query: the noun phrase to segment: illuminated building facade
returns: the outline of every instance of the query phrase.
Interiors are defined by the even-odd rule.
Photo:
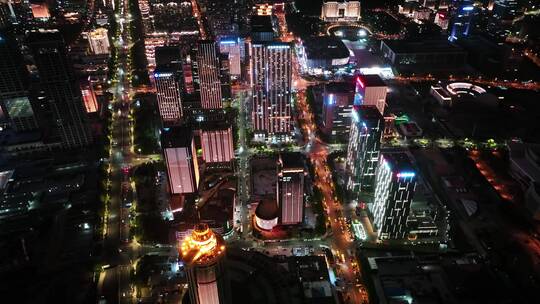
[[[185,127],[175,126],[177,127],[166,128],[162,130],[161,137],[161,146],[163,150],[168,175],[171,194],[178,194],[193,193],[197,191],[199,180],[199,170],[195,147],[191,129]]]
[[[347,160],[346,162],[348,175],[347,188],[353,195],[355,199],[360,192],[373,189],[376,170],[379,159],[381,140],[384,128],[384,118],[375,106],[355,106],[352,113],[352,119],[351,128],[347,152]]]
[[[434,23],[440,27],[441,29],[446,30],[448,29],[449,21],[449,12],[445,10],[439,10],[436,14],[435,16]]]
[[[156,96],[161,120],[164,127],[176,125],[180,122],[183,114],[180,85],[179,82],[179,77],[174,69],[158,66],[154,72],[154,76],[156,91]]]
[[[185,238],[180,247],[180,255],[186,266],[186,270],[188,278],[189,294],[191,304],[231,304],[230,284],[225,267],[225,245],[223,239],[209,228],[207,224],[200,223],[196,225],[190,236]]]
[[[103,28],[98,28],[89,32],[88,37],[89,46],[92,53],[96,55],[105,54],[109,54],[109,49],[110,47],[109,42],[108,33],[107,29]]]
[[[407,154],[403,152],[382,152],[376,172],[375,183],[375,196],[373,206],[370,208],[374,218],[373,219],[374,227],[377,231],[379,239],[383,240],[388,239],[401,239],[405,238],[408,232],[407,225],[407,219],[409,215],[413,198],[415,193],[417,182],[417,178],[416,173]]]
[[[220,54],[226,54],[229,64],[229,73],[232,78],[239,78],[241,75],[241,48],[240,44],[244,42],[239,38],[225,38],[220,40],[219,44]]]
[[[201,102],[202,108],[209,109],[213,109],[222,108],[222,92],[220,76],[220,65],[218,49],[215,41],[211,41],[199,41],[197,44],[197,61],[199,76]]]
[[[448,38],[449,41],[454,41],[460,38],[469,36],[471,27],[472,20],[475,8],[473,5],[473,2],[467,1],[465,0],[458,3],[456,7],[456,11],[453,16],[452,21],[450,36]]]
[[[323,132],[333,140],[344,140],[348,139],[351,125],[351,113],[353,106],[355,94],[355,85],[349,82],[333,82],[324,85],[323,98]]]
[[[88,113],[93,113],[97,112],[99,107],[98,104],[95,92],[93,86],[93,85],[89,78],[87,81],[85,81],[81,82],[81,92],[84,105],[87,114]]]
[[[356,21],[360,20],[360,16],[361,12],[360,7],[360,1],[346,1],[325,1],[322,6],[321,19],[332,22],[335,21]]]
[[[292,52],[290,44],[277,42],[265,44],[254,43],[251,47],[251,85],[253,93],[252,121],[255,132],[256,139],[263,139],[268,136],[267,140],[276,141],[286,141],[290,140],[291,134],[291,97],[292,75]]]
[[[303,222],[304,208],[304,177],[306,173],[302,156],[300,153],[281,153],[278,162],[277,198],[279,207],[281,212],[281,225],[295,225]]]
[[[356,86],[356,90],[355,105],[372,105],[376,107],[383,116],[386,103],[386,99],[388,88],[384,82],[379,75],[357,75],[355,82]]]
[[[219,124],[205,123],[201,131],[201,143],[203,160],[207,163],[225,163],[229,162],[234,158],[232,130],[231,126],[226,124]]]

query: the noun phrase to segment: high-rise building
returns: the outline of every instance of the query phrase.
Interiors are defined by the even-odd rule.
[[[323,98],[323,129],[322,127],[323,132],[334,140],[339,140],[348,139],[351,125],[351,113],[354,101],[355,93],[355,84],[348,82],[333,82],[324,85]]]
[[[256,138],[266,138],[273,141],[286,141],[290,139],[291,127],[291,97],[292,75],[292,52],[290,44],[278,42],[265,44],[253,43],[251,47],[251,85],[253,93],[252,121]]]
[[[384,118],[375,106],[355,106],[352,113],[352,121],[347,153],[347,169],[348,175],[347,188],[353,195],[356,198],[361,191],[368,191],[373,188],[374,180],[378,162],[382,135],[384,128]]]
[[[73,73],[72,67],[67,55],[65,43],[58,30],[45,30],[41,29],[29,32],[27,39],[27,44],[31,51],[39,76],[39,81],[37,85],[40,97],[38,97],[40,117],[40,126],[48,139],[55,140],[59,138],[64,148],[72,148],[86,146],[92,142],[92,137],[87,122],[79,84]]]
[[[181,95],[181,91],[179,81],[180,81],[179,76],[174,69],[164,66],[158,66],[154,72],[154,78],[156,90],[156,96],[161,120],[164,127],[173,126],[179,124],[182,118],[183,114]]]
[[[321,18],[325,21],[356,21],[360,20],[360,16],[361,12],[360,7],[360,1],[341,1],[331,0],[324,2],[322,7]]]
[[[277,197],[281,216],[281,225],[295,225],[303,222],[304,210],[304,177],[306,173],[304,163],[303,156],[299,153],[283,153],[279,155],[278,166]]]
[[[251,31],[250,35],[253,43],[271,42],[274,38],[274,31],[272,21],[272,16],[268,15],[255,15],[251,17],[250,23],[251,27]]]
[[[356,78],[356,92],[355,105],[372,105],[376,106],[380,113],[384,116],[384,111],[386,104],[386,99],[388,88],[384,82],[379,75],[358,75]]]
[[[207,163],[226,163],[231,161],[234,157],[233,142],[232,129],[230,125],[225,123],[205,123],[202,127],[200,134],[203,160]]]
[[[202,108],[211,109],[222,108],[222,87],[220,73],[220,63],[217,45],[215,41],[206,40],[197,42],[197,60],[199,77],[201,101]]]
[[[194,140],[191,129],[183,126],[177,126],[169,128],[163,128],[161,135],[161,145],[164,155],[169,181],[170,191],[172,195],[179,194],[193,193],[197,191],[199,180],[199,169]]]
[[[35,129],[38,127],[30,99],[28,90],[29,86],[29,76],[25,66],[24,60],[19,48],[17,41],[13,34],[13,29],[7,28],[0,30],[0,106],[10,122],[11,126],[17,131],[23,131]]]
[[[96,28],[98,29],[91,30],[88,35],[88,40],[90,49],[93,54],[98,55],[105,54],[109,54],[109,49],[110,47],[109,42],[108,33],[107,29],[103,28]]]
[[[472,2],[467,0],[463,0],[457,3],[454,14],[451,20],[451,31],[448,40],[453,41],[463,37],[469,36],[471,27],[472,19],[474,12],[475,8]]]
[[[374,227],[377,231],[379,239],[403,239],[407,234],[407,218],[409,215],[413,198],[415,193],[417,182],[417,178],[416,173],[407,154],[403,152],[382,152],[380,158],[376,173],[375,185],[375,196],[373,206],[370,208],[374,218],[373,221]]]
[[[240,44],[244,42],[239,38],[222,38],[219,43],[220,53],[226,54],[229,64],[229,70],[230,76],[237,79],[241,76],[241,51]]]
[[[230,284],[225,265],[226,254],[225,253],[225,245],[223,239],[209,228],[207,224],[200,223],[196,225],[190,236],[186,237],[183,241],[180,247],[180,255],[182,260],[185,264],[188,278],[188,283],[190,303],[195,304],[231,304]]]
[[[495,2],[494,0],[493,10],[493,14],[498,17],[502,19],[510,19],[515,17],[517,12],[518,7],[518,3],[517,0],[496,0]]]

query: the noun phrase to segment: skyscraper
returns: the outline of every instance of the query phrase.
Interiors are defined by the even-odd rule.
[[[214,123],[208,122],[202,125],[201,134],[201,143],[203,159],[207,163],[229,163],[234,157],[233,144],[232,129],[230,125],[225,123]]]
[[[89,46],[92,53],[96,55],[105,54],[109,54],[109,42],[108,33],[107,29],[103,28],[98,28],[89,32],[88,37]]]
[[[384,111],[386,104],[386,97],[388,89],[387,85],[384,82],[379,75],[358,75],[356,78],[356,92],[355,105],[371,105],[376,106],[380,113],[384,116]]]
[[[353,195],[355,199],[360,191],[372,190],[378,161],[382,135],[384,128],[384,121],[383,117],[375,106],[355,106],[352,113],[351,129],[347,153],[347,167],[348,177],[347,188]]]
[[[2,111],[8,118],[12,127],[17,131],[23,131],[37,129],[37,123],[29,96],[29,78],[28,72],[25,67],[25,63],[17,42],[13,34],[13,28],[0,29],[0,104]]]
[[[180,255],[186,266],[186,270],[188,278],[189,295],[191,304],[231,304],[230,284],[224,263],[225,257],[225,247],[223,239],[209,228],[208,225],[200,223],[196,225],[190,236],[183,241],[180,247]]]
[[[324,85],[323,98],[323,132],[334,140],[345,140],[349,138],[351,123],[351,112],[353,107],[355,92],[355,84],[348,82],[332,82]]]
[[[28,35],[27,44],[30,49],[39,74],[39,91],[44,92],[40,101],[40,115],[45,116],[42,127],[50,139],[59,138],[64,148],[72,148],[86,146],[92,142],[91,134],[87,123],[79,85],[73,73],[72,67],[68,59],[66,48],[63,38],[57,30],[40,30],[31,31]]]
[[[161,140],[161,145],[164,155],[169,181],[170,190],[171,194],[178,194],[193,193],[197,191],[199,180],[199,173],[198,162],[192,133],[190,128],[178,126],[162,129]]]
[[[467,0],[462,0],[456,4],[455,10],[453,16],[451,20],[451,32],[447,40],[454,41],[460,38],[468,36],[470,33],[471,24],[473,15],[475,8],[472,2]]]
[[[295,225],[303,222],[304,208],[304,179],[305,171],[304,162],[301,153],[283,153],[279,155],[278,166],[278,170],[277,193],[278,205],[281,212],[281,225]]]
[[[222,91],[220,73],[220,63],[216,41],[204,40],[197,43],[197,61],[200,84],[201,104],[204,109],[211,109],[222,108]]]
[[[239,78],[241,75],[241,50],[240,45],[244,41],[239,38],[224,38],[220,40],[219,45],[221,53],[227,55],[229,63],[229,70],[231,77],[235,78]]]
[[[154,72],[154,77],[156,89],[156,94],[160,116],[163,126],[166,127],[179,124],[183,115],[180,84],[179,83],[179,76],[175,70],[171,68],[163,66],[158,66]]]
[[[290,44],[277,42],[265,44],[254,43],[251,47],[251,83],[253,95],[252,121],[255,132],[256,139],[268,137],[271,141],[285,141],[290,139],[291,127],[291,97],[292,75],[292,52]]]
[[[371,209],[374,218],[373,223],[380,239],[401,239],[405,237],[407,233],[407,218],[410,212],[411,204],[415,193],[417,182],[417,178],[416,173],[407,154],[403,152],[382,152],[376,172],[374,204]]]

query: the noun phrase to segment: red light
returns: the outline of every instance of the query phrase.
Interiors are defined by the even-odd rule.
[[[362,81],[360,77],[357,77],[356,81],[358,85],[362,88],[365,88],[365,85]]]

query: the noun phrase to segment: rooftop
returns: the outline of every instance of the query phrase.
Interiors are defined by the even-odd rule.
[[[253,15],[251,19],[251,31],[254,32],[273,32],[272,21],[271,16],[265,16]]]
[[[355,93],[355,86],[353,83],[349,82],[329,82],[331,83],[327,83],[324,85],[325,93],[339,94],[350,93]]]
[[[301,153],[297,152],[289,152],[287,153],[281,153],[279,158],[283,168],[304,168],[305,164],[304,157]]]
[[[453,52],[465,52],[462,48],[456,45],[451,43],[446,39],[438,39],[434,40],[421,40],[423,41],[415,40],[384,40],[382,43],[386,44],[393,52],[398,53],[421,53],[446,52],[444,53]]]
[[[396,172],[407,171],[412,171],[412,172],[416,171],[413,166],[411,160],[409,156],[406,152],[402,151],[395,151],[390,152],[385,150],[381,155],[385,159],[387,163],[390,167],[392,171]]]
[[[264,199],[259,202],[255,211],[255,215],[259,218],[265,220],[271,220],[275,219],[278,215],[278,213],[279,209],[276,201],[272,199]]]
[[[345,58],[349,58],[349,50],[341,40],[333,36],[318,36],[304,39],[303,44],[308,59],[324,59]]]
[[[369,87],[384,87],[388,86],[386,84],[379,75],[375,74],[371,74],[369,75],[358,75],[357,79],[359,79],[364,86]]]
[[[190,128],[182,126],[176,126],[178,127],[165,128],[162,130],[161,137],[162,149],[168,148],[189,147],[192,141],[192,132]]]

